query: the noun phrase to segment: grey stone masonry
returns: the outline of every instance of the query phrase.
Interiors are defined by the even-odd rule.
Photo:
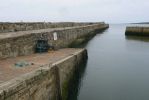
[[[0,33],[9,32],[23,31],[34,30],[42,29],[53,28],[58,28],[62,27],[60,28],[67,27],[81,26],[94,24],[96,23],[82,23],[68,22],[56,22],[58,23],[54,22],[56,23],[46,22],[24,22],[12,23],[6,22],[4,23],[0,23]],[[101,25],[103,22],[100,22]]]
[[[44,39],[48,39],[48,43],[56,48],[63,48],[68,46],[69,45],[78,38],[83,37],[87,35],[91,35],[95,34],[96,30],[102,30],[108,28],[108,25],[106,24],[93,24],[91,25],[79,26],[71,27],[61,28],[43,29],[39,30],[25,31],[16,32],[2,33],[0,35],[0,59],[8,58],[11,57],[15,57],[20,56],[33,54],[35,51],[35,47],[37,40],[42,38]],[[54,38],[54,34],[56,34],[55,39]]]

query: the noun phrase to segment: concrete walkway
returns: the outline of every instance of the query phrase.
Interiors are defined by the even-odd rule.
[[[56,62],[65,58],[82,50],[83,49],[69,49],[65,48],[67,49],[63,49],[55,51],[49,51],[48,53],[38,54],[34,54],[26,56],[17,57],[15,58],[11,58],[3,60],[0,60],[0,84],[15,78],[30,72],[43,66],[44,65],[48,64],[52,63],[51,64]],[[21,67],[16,64],[19,64],[20,62],[24,62],[28,64],[25,66],[21,66]]]
[[[58,28],[52,28],[44,29],[34,30],[24,31],[12,32],[4,33],[0,33],[0,39],[2,39],[16,37],[29,34],[33,34],[37,33],[35,34],[42,33],[43,33],[55,31],[66,30],[80,28],[90,27],[91,26],[97,25],[99,24],[94,24],[92,25],[78,26],[72,27]]]

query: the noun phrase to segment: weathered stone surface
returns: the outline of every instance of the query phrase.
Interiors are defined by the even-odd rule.
[[[125,33],[125,35],[129,35],[140,36],[149,36],[149,27],[127,27]]]
[[[68,92],[66,87],[69,83],[70,78],[73,76],[74,72],[79,65],[83,59],[87,59],[87,54],[85,49],[81,49],[77,51],[69,56],[66,57],[52,64],[51,63],[43,65],[42,67],[35,70],[29,73],[23,75],[4,83],[0,84],[0,100],[65,100],[65,93],[67,93]]]
[[[31,72],[13,79],[9,81],[1,83],[0,86],[0,100],[64,100],[67,98],[68,92],[69,91],[67,91],[69,82],[75,71],[79,66],[79,64],[87,58],[87,51],[84,49],[82,49],[77,52],[73,53],[66,57],[56,62],[51,64],[51,60],[39,66]],[[72,25],[68,24],[69,25],[58,24],[63,27],[68,26],[76,26],[74,27],[59,28],[49,29],[42,29],[45,28],[49,28],[48,23],[43,26],[43,22],[42,24],[19,23],[10,25],[10,23],[8,23],[8,27],[6,24],[2,25],[0,23],[0,27],[3,32],[6,32],[11,30],[13,32],[8,33],[1,33],[0,36],[0,59],[4,60],[7,58],[21,56],[33,54],[35,51],[35,46],[38,39],[45,39],[49,41],[47,42],[56,48],[61,48],[69,46],[72,42],[85,36],[89,36],[95,34],[100,30],[102,30],[108,28],[109,26],[103,23],[94,23],[76,24],[72,23]],[[54,39],[53,33],[57,32],[57,39]],[[27,31],[21,31],[23,30],[32,30],[35,29],[40,29],[42,30]],[[60,27],[58,26],[51,26],[54,27]],[[22,32],[14,32],[15,31],[20,31]],[[25,28],[22,26],[26,26]],[[15,72],[17,71],[12,71]]]
[[[51,28],[56,28],[65,27],[69,27],[80,26],[87,25],[96,24],[94,23],[81,23],[67,22],[49,23],[51,22],[35,22],[29,23],[25,22],[22,22],[18,23],[0,23],[0,33],[9,32],[23,31],[32,30],[44,29]],[[102,22],[99,24],[103,24]]]
[[[49,44],[55,47],[56,48],[61,48],[66,47],[72,43],[74,41],[79,38],[84,37],[90,35],[96,34],[97,32],[95,31],[104,29],[108,27],[108,25],[104,24],[94,24],[92,25],[91,25],[75,27],[64,28],[52,29],[41,30],[33,31],[18,32],[6,33],[0,34],[0,59],[4,59],[4,58],[20,56],[33,54],[35,52],[35,48],[36,42],[37,40],[42,38],[43,39],[47,39]],[[53,33],[56,32],[57,34],[57,40],[54,40]]]

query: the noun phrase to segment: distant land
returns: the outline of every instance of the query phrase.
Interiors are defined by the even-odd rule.
[[[140,22],[138,23],[131,23],[134,24],[149,24],[149,22]]]

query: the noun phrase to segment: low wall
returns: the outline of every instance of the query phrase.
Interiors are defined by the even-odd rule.
[[[31,22],[33,23],[29,22],[31,23],[27,22],[29,23],[25,22],[27,23],[21,22],[19,23],[0,23],[0,33],[9,32],[23,31],[34,30],[42,29],[53,28],[68,27],[80,26],[87,25],[96,24],[94,23],[81,23],[67,22],[59,22],[55,23],[47,22]],[[100,24],[104,24],[102,21]]]
[[[126,30],[125,35],[130,35],[143,36],[149,36],[149,27],[127,27]]]
[[[4,59],[9,57],[13,57],[27,55],[33,54],[35,51],[35,47],[37,40],[42,38],[43,39],[47,39],[50,45],[54,46],[55,48],[59,48],[68,47],[71,43],[77,39],[85,36],[97,34],[98,31],[103,30],[109,27],[107,24],[94,24],[92,25],[81,26],[75,27],[61,28],[49,29],[37,30],[33,31],[15,32],[6,33],[0,34],[0,59]],[[58,34],[57,35],[57,39],[55,41],[54,38],[54,33]]]
[[[87,58],[87,51],[84,49],[83,49],[55,63],[51,64],[49,63],[44,65],[40,68],[27,74],[11,80],[7,82],[0,85],[0,100],[65,100],[66,97],[67,99],[67,87],[69,83],[69,81],[74,74],[75,70],[78,68],[80,63],[85,61]]]

